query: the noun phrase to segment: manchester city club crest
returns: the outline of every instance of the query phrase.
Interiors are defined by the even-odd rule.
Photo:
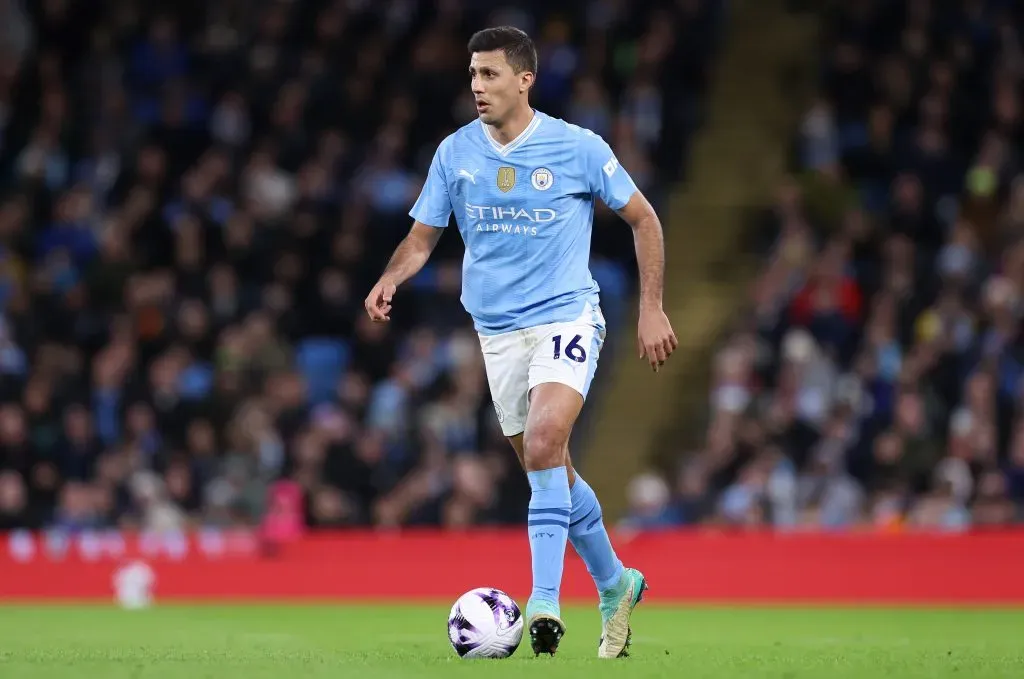
[[[550,170],[542,167],[534,170],[531,177],[532,186],[537,190],[541,191],[545,191],[549,189],[553,182],[553,176]]]
[[[516,173],[514,167],[502,166],[498,168],[497,179],[497,187],[503,192],[508,192],[514,188],[516,181]]]

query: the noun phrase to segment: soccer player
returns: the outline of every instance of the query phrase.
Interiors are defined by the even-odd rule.
[[[528,531],[532,557],[533,589],[525,612],[533,652],[554,654],[566,627],[560,618],[559,595],[567,539],[582,557],[599,591],[602,628],[598,657],[613,658],[625,655],[631,637],[630,616],[648,585],[640,572],[622,565],[611,545],[594,490],[573,470],[568,449],[570,434],[591,385],[606,332],[599,304],[599,290],[588,269],[595,198],[613,208],[633,229],[640,274],[639,353],[657,372],[678,344],[662,305],[664,257],[662,227],[656,214],[603,139],[590,131],[532,109],[528,97],[537,73],[537,53],[530,37],[514,27],[495,27],[477,32],[469,42],[471,86],[479,117],[444,139],[436,150],[422,192],[409,213],[414,222],[365,301],[366,312],[377,322],[389,321],[396,288],[418,272],[427,261],[453,211],[465,246],[461,299],[478,332],[497,418],[527,473],[532,493],[528,513]]]

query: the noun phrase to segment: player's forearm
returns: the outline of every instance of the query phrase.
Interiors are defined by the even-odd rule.
[[[653,213],[645,216],[633,226],[635,247],[640,279],[640,308],[662,309],[663,300],[664,278],[665,263],[663,230],[659,219]]]
[[[403,239],[393,254],[381,276],[382,280],[387,279],[397,287],[417,274],[427,262],[433,250],[432,245],[424,242],[420,239],[410,234]]]

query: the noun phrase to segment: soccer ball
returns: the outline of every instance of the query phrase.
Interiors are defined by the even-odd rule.
[[[448,633],[450,642],[458,655],[464,658],[507,658],[515,652],[523,636],[524,622],[520,609],[513,599],[503,591],[492,588],[476,588],[462,595],[452,606],[448,621]]]

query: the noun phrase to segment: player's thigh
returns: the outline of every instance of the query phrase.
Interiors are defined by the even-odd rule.
[[[572,429],[583,405],[583,399],[576,390],[562,383],[550,381],[541,383],[531,389],[530,404],[524,437],[524,458],[527,469],[545,469],[550,467],[567,465],[568,443]]]
[[[503,434],[507,437],[514,437],[523,433],[525,429],[528,407],[529,385],[530,346],[526,341],[523,333],[517,331],[495,335],[479,335],[488,384],[497,418]]]

